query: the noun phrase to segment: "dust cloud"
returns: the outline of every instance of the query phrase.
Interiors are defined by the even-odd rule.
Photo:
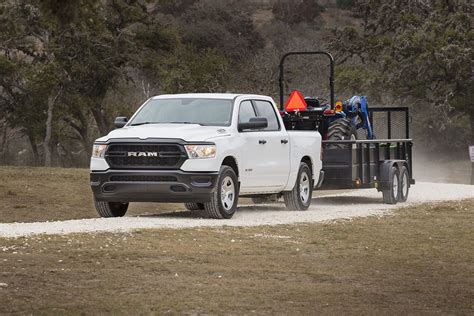
[[[448,183],[471,184],[471,163],[469,159],[467,150],[465,156],[454,156],[447,153],[426,153],[419,149],[413,148],[413,176],[416,181],[431,182]]]

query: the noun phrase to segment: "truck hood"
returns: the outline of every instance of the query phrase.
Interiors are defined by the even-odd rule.
[[[227,127],[205,126],[201,126],[197,124],[148,124],[150,125],[130,126],[113,130],[106,136],[97,139],[97,141],[107,141],[111,139],[122,138],[138,138],[142,139],[155,138],[166,138],[181,139],[187,141],[205,141],[217,137],[227,136],[230,135],[229,128]]]

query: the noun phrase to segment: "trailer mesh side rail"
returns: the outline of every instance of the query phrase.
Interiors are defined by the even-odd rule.
[[[369,119],[373,129],[374,133],[376,139],[410,139],[409,122],[409,111],[407,107],[376,107],[370,108],[369,106]],[[357,138],[362,140],[367,139],[365,130],[358,130],[357,134]]]

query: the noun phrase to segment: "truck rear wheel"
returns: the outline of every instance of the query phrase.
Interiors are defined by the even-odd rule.
[[[395,204],[398,202],[400,194],[400,173],[397,167],[393,166],[390,171],[389,179],[390,183],[388,188],[387,189],[382,191],[383,196],[383,200],[385,204]]]
[[[239,192],[239,188],[236,173],[231,167],[225,165],[221,167],[217,184],[217,188],[213,194],[210,202],[204,203],[204,208],[207,214],[210,218],[221,219],[230,219],[234,214],[237,208]]]
[[[410,179],[409,172],[406,166],[402,166],[400,170],[400,190],[399,194],[398,201],[403,203],[407,201],[409,191],[410,183]]]
[[[311,170],[307,164],[301,161],[296,182],[292,191],[286,192],[283,193],[284,201],[287,209],[292,210],[306,210],[310,207],[311,202],[313,187],[313,183]]]
[[[347,118],[340,118],[331,122],[328,128],[327,133],[327,140],[335,141],[346,140],[357,140],[357,134],[356,127],[353,125],[351,120]],[[342,144],[328,144],[328,149],[343,148],[348,148],[348,145]]]
[[[104,218],[113,217],[123,217],[126,213],[128,209],[129,203],[113,202],[102,201],[98,201],[94,199],[95,205],[96,210],[100,216]]]
[[[185,203],[184,205],[187,210],[192,211],[204,210],[204,204],[202,203]]]

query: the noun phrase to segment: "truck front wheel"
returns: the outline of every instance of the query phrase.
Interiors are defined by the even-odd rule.
[[[212,194],[211,201],[204,204],[205,211],[210,218],[221,219],[230,219],[234,214],[237,208],[238,201],[239,189],[236,173],[231,167],[225,165],[221,167],[216,189]]]
[[[284,201],[287,209],[294,210],[306,210],[310,207],[311,202],[313,187],[313,183],[311,170],[307,164],[301,161],[296,182],[294,187],[292,191],[286,192],[283,193]]]
[[[100,216],[105,218],[112,217],[123,217],[126,213],[128,209],[129,203],[113,202],[100,201],[94,200],[96,210]]]

